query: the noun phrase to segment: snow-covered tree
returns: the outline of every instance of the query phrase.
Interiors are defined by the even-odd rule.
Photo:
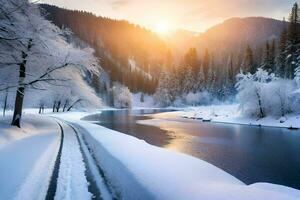
[[[269,82],[275,79],[275,75],[270,73],[266,71],[261,68],[259,68],[255,74],[251,74],[249,73],[245,74],[240,72],[237,76],[236,90],[238,91],[237,98],[240,103],[240,107],[244,113],[261,118],[265,117],[266,115],[265,110],[267,102],[265,100],[264,95],[267,95],[265,88],[268,82]]]
[[[184,62],[185,67],[190,68],[194,77],[195,78],[198,73],[199,69],[199,64],[197,52],[196,48],[190,48],[186,54],[185,53]]]
[[[290,22],[287,35],[287,45],[286,52],[287,56],[286,58],[287,72],[287,76],[290,80],[294,78],[295,69],[299,66],[297,66],[297,62],[300,55],[300,45],[299,16],[299,8],[297,3],[295,3],[290,14],[289,22],[290,20]]]
[[[195,92],[203,91],[205,88],[205,79],[203,69],[201,66],[198,72],[198,76],[197,74],[194,85],[193,90]]]
[[[119,83],[114,83],[112,89],[113,99],[114,107],[119,108],[131,108],[132,106],[132,94],[128,88],[128,87],[125,86]]]
[[[273,63],[274,63],[272,60],[273,56],[272,58],[272,53],[270,52],[272,52],[269,42],[267,41],[265,45],[263,56],[262,62],[261,64],[261,68],[262,68],[267,71],[270,72],[272,72],[273,67],[274,67]]]
[[[85,96],[94,105],[99,105],[99,99],[89,87],[83,77],[89,71],[97,72],[98,64],[92,53],[91,49],[78,49],[67,43],[63,37],[64,32],[42,17],[37,6],[25,0],[0,0],[1,5],[0,14],[0,61],[1,59],[0,68],[2,76],[0,78],[0,90],[12,89],[17,88],[15,97],[14,112],[12,125],[20,126],[24,97],[30,105],[39,104],[43,96],[47,96],[49,100],[53,98],[51,92],[57,90],[56,86],[67,86],[61,91],[70,90],[69,93],[72,98]],[[71,109],[74,103],[82,100],[77,99],[70,103]]]
[[[156,104],[164,106],[169,106],[175,100],[170,92],[170,87],[171,80],[170,76],[166,71],[162,71],[160,77],[158,86],[154,95],[154,100]]]
[[[207,49],[206,48],[202,61],[202,68],[204,75],[206,81],[207,81],[209,74],[209,70],[211,66],[210,65],[210,61],[211,57]]]
[[[183,80],[182,86],[182,90],[183,94],[187,94],[193,90],[195,82],[194,77],[192,71],[192,69],[188,67],[188,70],[187,68],[186,73]]]

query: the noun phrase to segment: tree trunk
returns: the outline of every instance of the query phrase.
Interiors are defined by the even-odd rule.
[[[52,111],[54,114],[56,106],[56,101],[54,101]]]
[[[67,110],[68,111],[70,111],[73,107],[74,106],[81,101],[83,100],[81,99],[79,99],[75,101]]]
[[[3,110],[3,118],[5,116],[7,105],[8,93],[8,89],[6,89],[5,97],[4,101]]]
[[[25,92],[24,82],[26,74],[25,72],[26,70],[26,66],[28,54],[23,51],[22,52],[22,63],[19,64],[19,86],[17,89],[15,102],[13,118],[11,124],[12,126],[16,126],[20,128],[21,114],[22,116],[23,103]],[[32,46],[32,39],[29,39],[29,41],[27,47],[27,52],[29,52]]]
[[[11,125],[16,126],[20,128],[20,122],[22,113],[23,103],[25,89],[22,85],[23,82],[25,77],[25,66],[24,61],[20,66],[20,72],[19,79],[20,87],[17,88],[15,103],[14,110],[13,119]],[[26,64],[26,61],[25,62]]]
[[[14,112],[13,119],[11,124],[12,126],[16,126],[20,128],[20,123],[22,112],[23,104],[24,94],[25,88],[23,87],[19,87],[17,90],[15,102]]]
[[[61,103],[60,99],[57,103],[56,108],[56,112],[59,112],[61,104]]]
[[[63,112],[65,112],[67,107],[69,103],[69,100],[66,100],[63,107]]]
[[[265,116],[263,111],[261,99],[260,95],[258,91],[256,91],[256,94],[258,98],[259,109],[260,113],[260,118],[264,118]]]
[[[39,110],[39,114],[43,114],[44,106],[43,102],[42,104],[40,104]]]

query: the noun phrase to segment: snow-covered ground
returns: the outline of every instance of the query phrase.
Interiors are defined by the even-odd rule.
[[[284,117],[271,117],[271,116],[260,119],[255,119],[257,118],[243,116],[242,112],[239,109],[238,103],[233,105],[217,105],[205,106],[189,107],[184,109],[180,112],[178,112],[178,115],[184,118],[196,119],[200,120],[225,123],[243,124],[247,125],[264,126],[277,127],[296,128],[300,128],[300,115],[287,115]]]
[[[96,125],[78,120],[74,120],[74,113],[69,121],[67,114],[63,118],[85,130],[83,136],[87,142],[99,164],[104,171],[107,178],[114,189],[119,194],[125,199],[218,199],[227,200],[242,199],[257,200],[270,198],[271,199],[299,199],[300,195],[300,191],[287,187],[265,183],[257,183],[248,186],[222,170],[202,160],[183,154],[156,147],[134,137],[130,136]]]
[[[59,142],[58,127],[54,120],[45,117],[34,115],[29,115],[24,117],[21,129],[9,126],[9,120],[1,119],[0,126],[0,199],[20,199],[24,200],[37,199],[44,199],[48,188],[49,181],[54,165],[57,153]]]
[[[79,120],[84,116],[92,113],[85,112],[71,112],[67,113],[51,114],[63,121],[66,121],[74,125],[88,146],[104,175],[111,192],[123,199],[192,199],[235,200],[259,200],[268,198],[274,200],[298,200],[300,196],[300,191],[292,188],[266,183],[258,183],[250,185],[246,185],[231,175],[216,167],[200,159],[184,154],[153,146],[142,140],[87,122]],[[11,128],[2,119],[0,133],[0,195],[1,199],[31,199],[44,199],[54,161],[59,142],[58,125],[54,126],[55,122],[52,118],[30,114],[25,117],[22,129]],[[62,156],[57,188],[58,194],[56,199],[90,199],[92,195],[88,194],[88,184],[84,173],[86,169],[83,165],[83,159],[80,154],[74,134],[65,136],[68,142],[64,142]],[[194,111],[190,109],[188,114]],[[229,113],[230,106],[227,107]]]

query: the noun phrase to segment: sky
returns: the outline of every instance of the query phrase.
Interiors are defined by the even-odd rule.
[[[91,12],[97,15],[118,19],[124,19],[159,32],[166,32],[172,29],[184,29],[199,32],[203,32],[209,28],[231,17],[239,17],[258,16],[269,17],[279,19],[283,19],[283,17],[287,17],[293,4],[295,3],[295,0],[42,0],[43,3],[47,3],[70,9],[83,10]]]

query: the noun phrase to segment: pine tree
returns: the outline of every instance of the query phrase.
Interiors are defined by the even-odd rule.
[[[181,95],[181,88],[179,82],[179,80],[176,74],[174,73],[172,73],[168,76],[170,76],[170,80],[169,87],[168,89],[170,94],[171,100],[172,102],[176,100],[177,97]]]
[[[202,67],[200,67],[198,74],[195,81],[196,81],[194,85],[194,92],[201,91],[205,88],[205,79]]]
[[[294,78],[294,74],[295,70],[297,67],[297,60],[300,55],[299,48],[300,39],[299,22],[299,8],[297,3],[296,2],[293,6],[289,19],[290,22],[288,30],[287,39],[287,55],[286,59],[287,69],[287,78],[291,78],[290,79]]]
[[[254,65],[253,52],[250,46],[248,45],[246,49],[245,55],[243,63],[242,70],[245,72],[249,72],[253,73],[255,72]]]
[[[272,41],[272,43],[270,48],[270,52],[269,63],[271,67],[271,71],[274,72],[276,69],[275,65],[276,51],[276,42],[274,38]]]
[[[191,69],[194,76],[196,77],[197,73],[198,75],[199,67],[199,63],[197,54],[197,50],[194,48],[190,48],[186,54],[184,58],[184,64],[185,66],[190,68]]]
[[[182,94],[183,92],[183,86],[186,73],[186,68],[182,66],[178,66],[180,67],[177,67],[176,71],[176,75],[175,73],[179,86],[180,86],[179,89],[179,93]]]
[[[233,60],[233,56],[234,55],[230,54],[227,65],[227,70],[225,80],[225,84],[224,84],[228,89],[231,92],[233,92],[234,89],[235,79],[234,67]]]
[[[210,63],[210,55],[207,49],[206,48],[202,61],[202,67],[204,75],[205,81],[209,80],[208,79],[209,73],[208,74],[209,70],[210,66],[209,67]]]
[[[170,81],[171,83],[170,75],[164,70],[163,70],[160,75],[159,82],[158,86],[154,95],[154,98],[156,102],[164,106],[168,106],[171,105],[172,101],[172,96],[171,96],[169,88],[170,88]]]
[[[277,65],[276,74],[283,78],[287,78],[286,69],[286,63],[287,51],[286,52],[287,45],[287,33],[286,29],[281,33],[280,37],[278,51],[279,49],[279,52],[277,58],[277,62],[276,67]]]
[[[192,92],[194,85],[194,77],[192,71],[192,70],[193,69],[189,68],[188,67],[184,80],[182,87],[183,86],[182,92],[183,90],[183,94],[189,94],[187,93]]]
[[[267,41],[265,45],[265,47],[262,61],[261,66],[263,69],[269,72],[273,71],[272,70],[272,66],[273,67],[271,63],[271,58],[270,60],[271,56],[270,57],[271,53],[271,48],[269,42]]]
[[[140,98],[140,102],[144,102],[144,93],[142,91]]]

